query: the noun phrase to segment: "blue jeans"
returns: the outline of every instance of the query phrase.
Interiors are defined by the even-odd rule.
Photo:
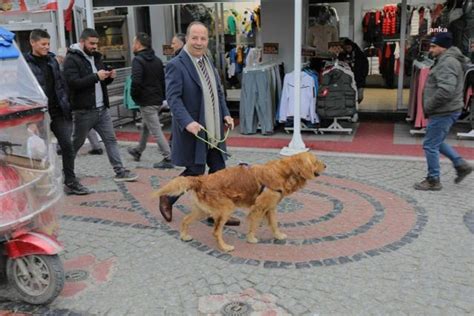
[[[452,126],[457,120],[461,113],[459,112],[454,113],[443,116],[429,118],[423,145],[428,167],[428,177],[433,178],[440,178],[440,172],[439,155],[440,153],[450,159],[455,167],[460,165],[463,161],[462,157],[449,145],[444,142]]]
[[[119,174],[125,170],[122,163],[118,145],[117,142],[111,117],[109,111],[106,107],[102,107],[89,110],[79,110],[73,111],[73,131],[72,138],[74,150],[76,154],[84,143],[91,129],[95,129],[102,139],[104,144],[109,161],[116,174]]]

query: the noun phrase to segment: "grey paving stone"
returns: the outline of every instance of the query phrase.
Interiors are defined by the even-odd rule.
[[[215,258],[199,251],[158,229],[152,230],[91,223],[65,219],[61,221],[61,239],[67,248],[62,257],[67,260],[83,255],[93,255],[99,262],[113,257],[116,261],[109,281],[101,284],[92,283],[74,299],[58,298],[52,307],[100,315],[119,313],[131,315],[197,315],[197,299],[213,294],[242,293],[249,288],[257,291],[255,295],[273,294],[277,299],[277,303],[295,315],[460,315],[472,313],[474,292],[474,240],[462,217],[472,210],[474,177],[469,177],[460,185],[453,185],[454,173],[449,163],[442,162],[443,191],[437,192],[417,192],[412,189],[413,182],[423,179],[426,167],[424,161],[363,158],[321,154],[328,167],[328,174],[390,191],[409,200],[426,211],[426,227],[416,230],[417,238],[394,251],[380,252],[378,256],[362,258],[349,263],[326,266],[314,264],[308,269],[265,269],[260,265],[235,264]],[[78,156],[78,173],[83,176],[103,176],[99,189],[117,189],[112,179],[112,171],[105,157]],[[235,164],[240,160],[258,163],[278,157],[273,151],[259,151],[233,150],[234,157],[228,161],[229,165]],[[156,159],[156,151],[147,149],[140,164],[148,168]],[[126,165],[134,167],[134,163],[125,158]],[[126,157],[125,146],[121,146],[122,156]],[[289,199],[285,205],[292,204]]]

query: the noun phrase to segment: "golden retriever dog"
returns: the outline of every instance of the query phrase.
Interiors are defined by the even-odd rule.
[[[286,235],[279,230],[276,215],[276,207],[283,198],[298,190],[304,186],[308,180],[314,179],[327,168],[324,163],[311,153],[305,152],[293,156],[271,161],[264,164],[246,165],[240,165],[224,169],[212,174],[193,177],[176,177],[153,194],[157,197],[164,195],[177,196],[189,191],[193,192],[193,199],[192,212],[183,219],[180,229],[180,238],[184,241],[189,241],[193,239],[188,233],[188,226],[195,221],[211,216],[214,220],[214,229],[213,234],[220,249],[224,251],[232,251],[234,247],[225,243],[222,234],[223,226],[237,207],[249,209],[248,217],[249,225],[247,239],[248,243],[257,243],[256,230],[264,216],[276,239],[286,239]]]

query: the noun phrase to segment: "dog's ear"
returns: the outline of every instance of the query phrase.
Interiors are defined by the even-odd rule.
[[[305,179],[309,179],[314,178],[313,163],[312,154],[308,153],[304,153],[293,156],[294,160],[292,163],[292,168],[296,174]]]

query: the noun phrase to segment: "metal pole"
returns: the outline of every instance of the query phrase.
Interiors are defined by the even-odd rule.
[[[398,79],[397,100],[397,110],[404,108],[403,103],[403,98],[404,66],[405,57],[406,35],[407,11],[407,0],[402,0],[401,8],[402,12],[401,18],[400,39],[400,66]]]
[[[65,24],[64,18],[64,14],[63,1],[58,1],[57,3],[58,7],[57,12],[57,23],[59,42],[59,48],[65,48],[66,46]]]
[[[85,0],[85,8],[86,16],[87,28],[94,28],[94,19],[93,4],[93,0]]]
[[[293,70],[295,81],[294,92],[295,96],[294,113],[294,127],[292,139],[288,146],[284,148],[280,151],[280,154],[285,155],[293,155],[307,150],[301,136],[301,124],[300,111],[301,95],[300,91],[301,83],[301,69],[302,27],[302,0],[295,0],[295,13],[294,11],[295,20],[294,29],[295,27],[294,46],[294,72]]]
[[[221,67],[221,61],[220,48],[219,19],[219,7],[217,3],[215,3],[214,6],[215,15],[214,19],[215,25],[214,27],[215,31],[215,48],[216,64],[219,70]]]
[[[349,38],[354,41],[354,37],[355,33],[354,29],[355,19],[355,0],[350,0],[349,3],[349,8],[350,6],[349,13]]]

